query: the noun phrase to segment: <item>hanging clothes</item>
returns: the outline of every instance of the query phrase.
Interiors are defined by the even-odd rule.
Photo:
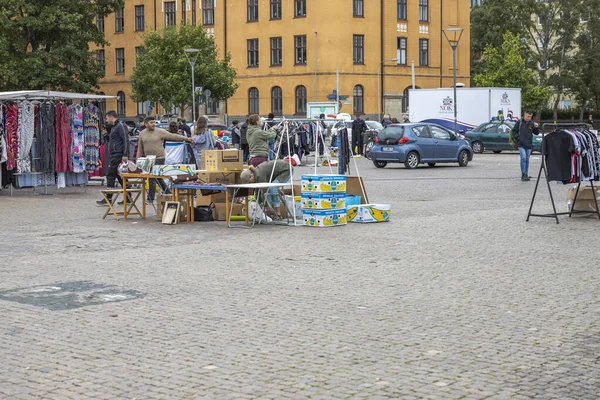
[[[19,148],[18,139],[18,106],[15,104],[6,104],[4,116],[5,120],[5,133],[7,152],[7,159],[6,164],[7,171],[10,171],[16,168]]]
[[[72,144],[71,149],[71,158],[72,172],[79,173],[85,171],[85,157],[84,153],[85,147],[84,131],[83,126],[83,107],[79,104],[74,104],[68,107],[69,122],[71,131]]]
[[[38,160],[38,171],[47,174],[54,174],[55,162],[55,153],[56,149],[55,140],[55,105],[51,102],[45,102],[39,105],[39,109],[36,146],[36,152]]]
[[[99,146],[100,142],[100,116],[99,109],[90,103],[88,106],[84,108],[83,117],[84,134],[85,150],[84,149],[85,157],[85,164],[87,172],[95,171],[99,168],[100,162]]]
[[[71,134],[68,117],[67,106],[63,102],[56,104],[55,108],[56,114],[56,151],[55,170],[58,172],[67,172],[71,170],[71,162],[70,158],[71,148]]]
[[[6,137],[5,139],[4,120],[3,107],[0,103],[0,164],[6,162],[7,158]],[[0,180],[0,187],[2,186]]]
[[[29,101],[25,100],[19,104],[18,119],[18,126],[19,148],[17,162],[17,173],[26,173],[31,172],[31,147],[33,142],[35,130],[35,126],[34,122],[35,118],[35,106]]]

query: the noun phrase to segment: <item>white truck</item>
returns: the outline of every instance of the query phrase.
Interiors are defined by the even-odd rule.
[[[518,120],[521,116],[521,89],[517,88],[457,88],[457,130],[466,132],[473,129],[483,123],[493,120]],[[408,117],[411,122],[429,122],[438,124],[453,130],[454,126],[454,97],[453,88],[442,88],[438,89],[409,89],[409,108]]]

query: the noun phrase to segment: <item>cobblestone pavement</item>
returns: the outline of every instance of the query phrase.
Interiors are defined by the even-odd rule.
[[[83,190],[73,187],[53,196],[37,196],[26,190],[9,197],[6,190],[0,191],[0,228],[2,235],[0,277],[0,399],[257,399],[380,399],[391,398],[414,399],[596,399],[600,392],[600,325],[599,220],[562,217],[559,225],[547,218],[524,222],[535,182],[519,181],[518,154],[478,155],[466,169],[453,165],[409,171],[398,165],[376,170],[368,160],[359,160],[371,202],[390,203],[393,208],[393,221],[385,224],[357,225],[328,229],[259,226],[252,230],[227,230],[221,222],[164,226],[153,220],[101,220],[103,209],[95,206],[99,187]],[[565,187],[553,186],[559,209],[566,210]],[[551,210],[544,186],[536,210]],[[534,156],[531,175],[538,172],[539,156]],[[310,169],[297,167],[297,174]]]

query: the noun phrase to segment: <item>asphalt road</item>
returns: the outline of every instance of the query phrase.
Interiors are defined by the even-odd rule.
[[[559,226],[552,219],[525,220],[535,182],[520,182],[518,154],[478,154],[468,167],[449,166],[423,167],[411,172],[398,165],[377,169],[367,160],[358,160],[371,202],[391,204],[392,222],[321,229],[298,227],[258,226],[252,230],[228,229],[220,222],[163,226],[154,219],[121,221],[100,218],[104,210],[96,205],[99,187],[65,189],[51,196],[39,196],[26,189],[9,198],[7,190],[0,191],[0,230],[2,234],[0,277],[0,398],[5,399],[255,399],[401,398],[406,399],[597,399],[600,392],[600,274],[598,266],[600,220],[561,217]],[[543,186],[535,208],[539,213],[551,210],[547,188]],[[559,210],[566,211],[565,186],[552,185]],[[533,157],[530,175],[538,174],[539,156]],[[312,169],[297,167],[297,176]]]

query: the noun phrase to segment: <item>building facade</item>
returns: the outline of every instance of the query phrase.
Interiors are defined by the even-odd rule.
[[[135,65],[136,53],[141,54],[142,34],[149,29],[161,29],[166,25],[185,23],[203,26],[214,39],[220,54],[232,53],[232,66],[237,70],[239,87],[233,98],[220,102],[209,102],[207,114],[220,114],[238,118],[253,113],[292,116],[306,116],[306,102],[334,99],[338,87],[342,112],[374,117],[381,113],[389,113],[399,117],[408,107],[407,93],[412,84],[412,65],[414,61],[415,86],[421,88],[450,87],[453,83],[453,61],[451,48],[443,34],[443,29],[459,27],[465,29],[457,50],[457,80],[468,86],[470,71],[470,0],[183,0],[169,1],[147,0],[127,0],[124,11],[105,17],[103,22],[105,35],[110,45],[100,50],[106,66],[106,78],[101,82],[102,92],[112,95],[124,95],[124,99],[106,104],[130,116],[147,113],[145,105],[131,102],[128,79]]]

